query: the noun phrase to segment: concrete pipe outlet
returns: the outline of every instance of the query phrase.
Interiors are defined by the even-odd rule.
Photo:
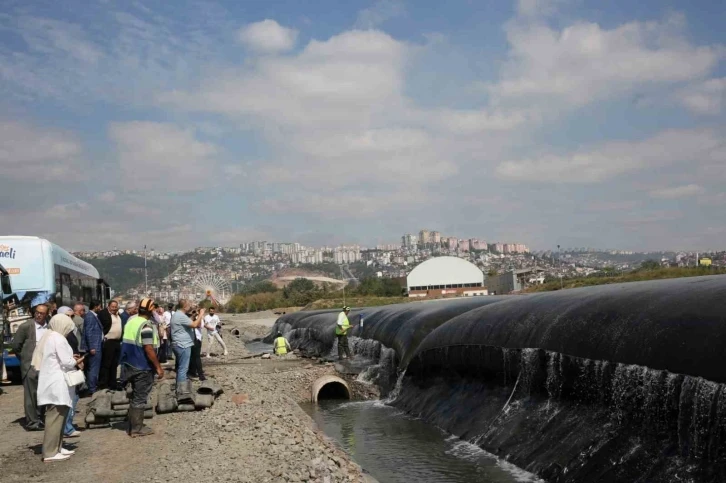
[[[318,402],[319,400],[334,399],[343,399],[347,400],[351,399],[351,391],[346,381],[336,376],[330,375],[319,377],[313,384],[311,390],[311,398],[312,402]]]

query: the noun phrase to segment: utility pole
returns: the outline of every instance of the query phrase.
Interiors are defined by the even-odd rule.
[[[561,289],[563,289],[563,275],[562,271],[561,254],[560,246],[559,244],[557,245],[558,251],[559,270],[559,274],[561,285]]]
[[[148,296],[148,283],[147,262],[147,247],[148,246],[144,245],[144,265],[145,285],[145,296]]]

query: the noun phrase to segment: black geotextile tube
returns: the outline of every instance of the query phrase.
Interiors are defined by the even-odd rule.
[[[431,332],[420,345],[409,367],[408,375],[455,371],[466,374],[483,368],[488,358],[476,356],[477,347],[516,349],[535,348],[582,358],[637,365],[670,372],[700,377],[719,383],[726,383],[726,367],[723,357],[726,340],[726,275],[709,276],[618,284],[535,294],[517,297],[470,311],[452,319]]]
[[[390,305],[386,306],[355,309],[349,315],[349,320],[354,327],[349,332],[350,336],[375,340],[387,347],[394,349],[405,366],[416,348],[429,332],[453,317],[477,308],[509,299],[505,296],[487,296],[485,297],[472,297]],[[339,310],[300,312],[287,315],[278,319],[265,340],[271,343],[278,331],[283,332],[290,342],[293,349],[299,349],[310,355],[323,355],[332,349],[335,339],[335,327]],[[363,328],[360,327],[360,314],[364,316]]]

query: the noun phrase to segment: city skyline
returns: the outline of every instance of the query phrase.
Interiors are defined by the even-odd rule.
[[[726,223],[726,12],[717,0],[686,1],[500,0],[494,2],[393,0],[304,3],[284,1],[181,0],[177,3],[42,1],[5,3],[0,21],[0,190],[3,194],[0,224],[6,233],[42,236],[74,251],[147,244],[173,251],[199,246],[232,246],[246,240],[294,240],[308,246],[351,244],[371,246],[398,242],[403,227],[435,227],[441,234],[481,234],[489,240],[520,242],[535,250],[588,245],[639,251],[724,249]]]

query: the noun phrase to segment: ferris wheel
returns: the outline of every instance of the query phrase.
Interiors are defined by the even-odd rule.
[[[225,279],[214,273],[207,272],[199,274],[193,279],[192,284],[196,291],[202,293],[203,299],[210,299],[213,303],[225,305],[230,299],[232,295],[231,287]]]

